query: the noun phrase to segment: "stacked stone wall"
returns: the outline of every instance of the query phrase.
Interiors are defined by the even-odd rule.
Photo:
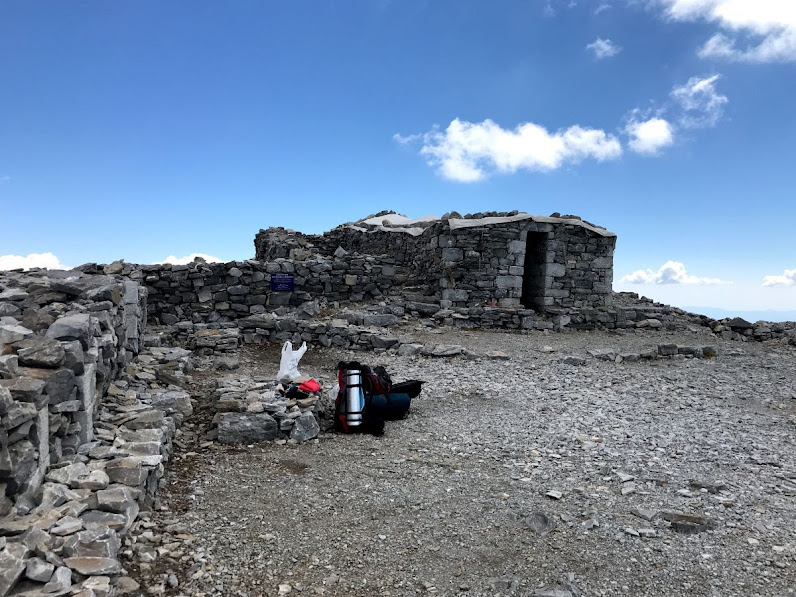
[[[616,237],[609,233],[602,234],[573,220],[560,220],[554,223],[525,219],[470,227],[452,227],[447,219],[414,229],[418,233],[414,236],[401,227],[388,228],[352,226],[341,226],[322,235],[302,238],[303,248],[329,255],[339,248],[364,254],[390,256],[397,269],[396,285],[405,289],[410,288],[441,302],[442,307],[474,307],[492,305],[518,308],[524,305],[540,311],[549,308],[591,308],[610,305],[612,296],[613,258]],[[536,273],[538,287],[531,292],[536,296],[522,296],[526,281],[526,252],[541,249]],[[274,249],[265,249],[280,242],[280,235],[262,230],[258,237],[263,254]],[[544,234],[544,240],[539,248],[527,243],[528,234]]]
[[[396,227],[394,232],[372,231],[363,231],[349,227],[339,227],[320,236],[309,237],[312,244],[321,254],[331,255],[339,248],[360,254],[377,255],[394,266],[396,291],[415,291],[439,301],[440,295],[440,279],[443,274],[443,265],[438,243],[438,236],[441,225],[426,227],[422,234],[414,236]]]
[[[303,260],[279,258],[267,263],[252,261],[221,263],[194,263],[187,265],[146,265],[124,264],[121,271],[124,275],[145,285],[148,291],[148,313],[153,322],[171,325],[180,322],[214,324],[218,326],[251,316],[276,311],[303,308],[310,316],[318,313],[320,303],[342,303],[379,300],[389,293],[395,277],[395,269],[393,265],[375,257],[338,252],[338,256],[327,257],[315,255]],[[271,283],[273,274],[292,274],[294,283],[293,291],[271,290]]]
[[[31,496],[40,486],[48,466],[65,456],[76,454],[78,447],[93,439],[94,425],[100,399],[138,351],[146,314],[146,290],[135,281],[118,279],[110,276],[88,276],[75,272],[0,272],[0,516],[7,514],[14,503],[24,496]]]
[[[451,230],[438,238],[445,274],[440,281],[443,299],[453,306],[472,306],[495,304],[506,307],[519,307],[523,302],[523,290],[528,233],[542,233],[547,235],[545,253],[539,256],[542,262],[543,290],[539,296],[537,310],[553,307],[575,308],[604,306],[611,303],[612,266],[615,237],[601,235],[579,225],[560,225],[523,220],[504,224]]]

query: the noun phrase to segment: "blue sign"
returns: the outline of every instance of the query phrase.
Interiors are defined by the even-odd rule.
[[[292,292],[294,289],[294,274],[282,274],[276,273],[271,275],[270,287],[271,291],[288,291]]]

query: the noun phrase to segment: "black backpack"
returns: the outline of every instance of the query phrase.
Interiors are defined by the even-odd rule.
[[[384,367],[378,367],[374,369],[355,361],[350,362],[340,362],[338,366],[338,380],[339,390],[335,402],[335,413],[334,422],[336,431],[348,434],[358,432],[369,433],[375,435],[383,435],[385,421],[383,417],[375,415],[370,408],[373,394],[385,394],[389,392],[392,386],[392,382]],[[348,410],[347,392],[349,388],[346,383],[346,374],[348,370],[356,370],[360,371],[361,386],[364,397],[364,403],[363,410],[353,412]],[[362,414],[362,421],[360,425],[352,426],[348,425],[348,417],[352,414]]]

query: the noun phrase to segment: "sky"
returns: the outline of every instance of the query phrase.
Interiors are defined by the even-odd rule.
[[[139,0],[135,2],[4,0],[0,10],[0,268],[32,266],[59,267],[120,259],[143,263],[183,260],[197,253],[227,261],[254,257],[253,237],[260,228],[280,226],[316,233],[388,208],[415,217],[433,214],[518,210],[534,214],[575,214],[617,233],[614,289],[634,291],[673,305],[739,310],[796,310],[796,0],[504,0],[497,3],[469,0],[297,0],[292,2]]]

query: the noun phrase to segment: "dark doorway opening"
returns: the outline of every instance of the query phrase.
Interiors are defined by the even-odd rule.
[[[544,310],[545,285],[548,233],[527,232],[522,292],[522,301],[523,306],[539,311]]]

